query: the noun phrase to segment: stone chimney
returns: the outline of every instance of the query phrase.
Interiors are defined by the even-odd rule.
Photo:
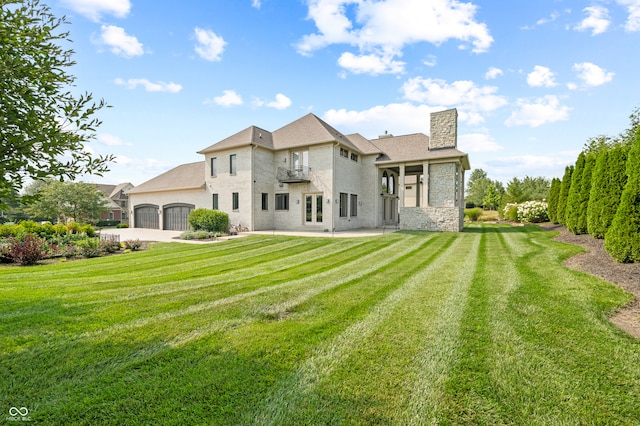
[[[457,148],[457,109],[453,109],[432,113],[430,115],[430,131],[429,150],[449,148]]]

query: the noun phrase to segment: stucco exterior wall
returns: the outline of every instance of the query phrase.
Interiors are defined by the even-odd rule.
[[[342,230],[375,226],[375,214],[373,196],[376,192],[374,177],[375,166],[372,159],[357,153],[358,157],[357,161],[351,160],[351,151],[348,158],[340,156],[340,146],[334,148],[335,166],[335,189],[332,200],[334,212],[336,230]],[[347,217],[340,217],[340,193],[347,193]],[[351,215],[351,194],[357,195],[356,216]]]
[[[275,160],[273,152],[260,147],[253,148],[253,175],[252,179],[253,183],[253,219],[252,230],[269,230],[273,229],[273,225],[275,209],[275,189],[274,182],[276,178],[276,169]],[[262,210],[262,194],[267,193],[267,210]]]

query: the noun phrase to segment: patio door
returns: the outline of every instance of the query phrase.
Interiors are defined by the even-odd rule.
[[[322,194],[305,194],[305,224],[321,224],[323,220],[323,199],[324,199]]]

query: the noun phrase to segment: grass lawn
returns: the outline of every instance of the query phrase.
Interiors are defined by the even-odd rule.
[[[396,233],[378,237],[348,239],[253,236],[209,245],[157,244],[144,252],[33,267],[0,267],[0,421],[4,421],[11,407],[28,407],[30,420],[51,424],[402,424],[640,424],[640,343],[609,323],[606,315],[630,300],[630,295],[603,280],[564,268],[561,261],[582,249],[549,240],[554,235],[534,227],[476,224],[469,225],[463,233]]]

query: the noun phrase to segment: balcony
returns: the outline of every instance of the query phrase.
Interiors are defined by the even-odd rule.
[[[310,182],[309,176],[310,168],[306,166],[302,166],[291,170],[280,167],[278,167],[277,172],[277,178],[278,182],[283,183],[303,183]]]

